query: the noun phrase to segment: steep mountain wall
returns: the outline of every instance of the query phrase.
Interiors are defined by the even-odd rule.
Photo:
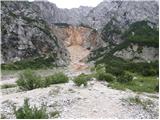
[[[56,36],[52,33],[50,28],[48,24],[40,17],[40,11],[39,7],[34,5],[34,4],[27,2],[22,1],[24,2],[3,1],[2,4],[2,12],[1,16],[2,24],[2,59],[1,57],[2,63],[7,63],[34,58],[41,57],[47,58],[51,57],[52,61],[53,59],[53,64],[61,65],[65,65],[69,63],[68,62],[69,58],[68,53],[62,42],[56,38]]]

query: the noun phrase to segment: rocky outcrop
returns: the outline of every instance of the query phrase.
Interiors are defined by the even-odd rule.
[[[146,46],[140,46],[136,44],[132,44],[125,49],[120,50],[115,52],[114,55],[115,56],[122,58],[126,60],[131,60],[135,62],[145,62],[143,61],[148,62],[155,61],[159,59],[159,48],[150,47]]]
[[[18,61],[37,57],[42,57],[42,56],[46,58],[50,57],[53,59],[53,63],[59,65],[64,65],[68,64],[68,60],[69,58],[68,53],[63,44],[61,41],[57,40],[56,36],[52,33],[49,26],[40,16],[40,11],[39,7],[31,3],[27,2],[15,2],[11,1],[11,2],[4,1],[3,3],[2,1],[2,15],[1,13],[2,21],[2,63],[6,63]]]
[[[85,18],[88,15],[89,11],[93,8],[91,7],[80,6],[79,8],[66,9],[62,9],[58,8],[55,4],[45,1],[46,2],[39,1],[35,1],[34,4],[39,6],[39,7],[41,11],[41,15],[49,24],[58,23],[66,23],[74,25],[80,25]]]
[[[104,1],[90,11],[86,19],[87,19],[85,23],[94,28],[100,29],[110,21],[113,17],[117,19],[117,20],[121,26],[127,26],[127,25],[137,21],[147,20],[157,24],[158,25],[159,18],[158,15],[158,11],[159,7],[158,5],[158,1],[120,1],[108,0],[104,0]]]

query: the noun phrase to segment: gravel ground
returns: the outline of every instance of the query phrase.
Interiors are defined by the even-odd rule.
[[[14,117],[12,104],[13,105],[17,106],[17,108],[23,105],[23,102],[25,98],[29,98],[30,105],[32,106],[36,105],[38,107],[44,105],[48,108],[47,109],[48,113],[52,112],[56,110],[60,112],[60,114],[59,118],[119,118],[123,119],[126,118],[134,119],[132,118],[143,119],[158,118],[158,98],[156,97],[148,97],[152,95],[148,94],[138,94],[142,99],[150,99],[153,103],[151,107],[150,105],[150,109],[143,109],[142,105],[130,104],[122,100],[122,99],[126,99],[129,97],[133,97],[137,95],[137,94],[133,92],[131,91],[125,91],[115,90],[108,87],[107,88],[107,83],[96,81],[94,80],[89,82],[87,87],[82,87],[84,86],[79,87],[75,86],[73,82],[72,81],[68,82],[70,83],[53,85],[47,88],[42,88],[29,91],[22,91],[7,93],[9,92],[3,92],[3,96],[1,96],[1,100],[0,101],[1,105],[0,110],[1,114],[7,118],[16,118]]]

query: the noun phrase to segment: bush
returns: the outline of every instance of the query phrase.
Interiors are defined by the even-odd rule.
[[[46,77],[45,82],[46,80],[46,85],[49,84],[56,84],[63,83],[67,83],[69,79],[65,74],[60,72],[61,73],[57,73],[51,76]]]
[[[16,109],[14,106],[14,112],[17,119],[47,119],[48,117],[47,112],[46,114],[46,109],[43,107],[42,106],[39,110],[37,107],[30,108],[32,107],[29,106],[28,99],[25,99],[24,101],[24,105],[20,108],[17,110]]]
[[[159,84],[157,84],[155,88],[155,91],[158,92],[159,92]]]
[[[103,80],[109,82],[114,81],[114,76],[112,74],[103,72],[104,71],[97,71],[96,79],[97,78],[99,80]]]
[[[0,89],[4,89],[16,87],[18,86],[15,84],[4,84],[0,86],[2,88]]]
[[[117,78],[117,81],[121,83],[127,83],[132,81],[133,79],[133,75],[131,75],[131,74],[126,72],[126,73],[123,74]]]
[[[124,74],[124,70],[121,68],[116,67],[106,66],[106,73],[110,73],[116,76],[120,76],[120,75]]]
[[[80,85],[84,84],[82,85],[87,86],[88,76],[82,73],[83,74],[81,74],[74,79],[74,83],[78,86],[82,86]]]
[[[41,77],[36,75],[32,70],[29,69],[25,70],[21,75],[20,73],[19,79],[16,81],[17,85],[21,88],[19,89],[27,90],[31,90],[37,88],[42,87],[42,81]]]

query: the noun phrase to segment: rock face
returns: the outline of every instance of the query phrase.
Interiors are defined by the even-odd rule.
[[[51,24],[54,23],[66,23],[74,25],[78,25],[82,23],[82,20],[83,22],[86,16],[87,16],[89,12],[92,8],[91,7],[87,7],[81,6],[79,8],[67,9],[62,9],[58,8],[55,4],[49,2],[35,1],[34,4],[39,6],[39,7],[41,10],[41,15],[47,22]]]
[[[13,2],[2,1],[2,14],[1,12],[2,19],[2,63],[7,63],[35,57],[39,57],[42,56],[47,57],[52,56],[54,62],[59,65],[68,65],[70,60],[69,53],[66,48],[72,45],[79,45],[84,48],[92,51],[98,48],[106,49],[107,51],[111,51],[110,50],[124,41],[121,37],[121,33],[127,29],[131,23],[138,21],[146,20],[152,23],[156,26],[158,26],[158,11],[159,7],[157,1],[111,1],[105,0],[94,8],[82,6],[78,8],[68,9],[62,9],[58,8],[55,4],[48,2],[43,1],[25,2]],[[151,60],[155,54],[157,58],[158,49],[154,49],[154,54],[144,60]],[[107,24],[116,31],[103,31]],[[146,53],[146,51],[150,51],[151,48],[145,47],[143,52]],[[121,56],[118,50],[115,55]],[[119,28],[122,31],[119,34]],[[115,44],[112,47],[110,43]],[[103,54],[107,54],[104,51]],[[138,55],[141,56],[141,54]]]
[[[99,29],[103,28],[111,19],[111,18],[115,17],[121,24],[122,25],[127,25],[134,22],[144,20],[148,20],[158,24],[158,8],[159,10],[158,2],[156,1],[137,1],[139,2],[133,1],[120,1],[108,0],[104,0],[103,2],[98,5],[94,8],[88,7],[84,7],[82,6],[78,8],[68,9],[62,9],[58,8],[55,4],[48,2],[41,2],[37,1],[33,3],[39,6],[41,10],[41,14],[44,19],[50,23],[66,23],[74,25],[78,25],[82,24],[89,25],[89,26],[94,28]]]
[[[43,56],[44,57],[52,57],[53,61],[54,62],[59,65],[63,65],[68,64],[68,60],[69,58],[68,53],[63,44],[60,40],[57,40],[56,36],[52,33],[48,25],[40,16],[39,10],[40,11],[39,7],[32,4],[28,2],[8,2],[4,1],[6,2],[2,2],[2,15],[1,13],[2,19],[2,63],[14,62],[17,61],[25,59]]]
[[[65,46],[67,47],[75,45],[79,45],[85,48],[90,50],[91,49],[95,48],[99,46],[101,46],[102,42],[103,41],[98,41],[99,33],[94,29],[82,26],[64,25],[66,26],[62,25],[53,25],[52,29],[54,34],[55,34],[58,39],[64,41]]]
[[[117,51],[113,54],[116,56],[127,60],[131,60],[137,62],[144,62],[144,61],[146,62],[155,61],[159,59],[158,53],[159,49],[157,48],[144,46],[140,46],[135,44],[130,45],[127,49],[123,49],[119,51]]]
[[[113,17],[117,19],[117,20],[120,24],[121,25],[127,25],[134,22],[144,20],[148,20],[158,24],[159,19],[158,18],[158,8],[159,10],[158,2],[156,1],[137,1],[139,2],[133,1],[111,1],[105,0],[96,7],[90,11],[87,17],[87,21],[86,19],[87,24],[91,26],[92,27],[100,29],[101,28],[110,21]]]

